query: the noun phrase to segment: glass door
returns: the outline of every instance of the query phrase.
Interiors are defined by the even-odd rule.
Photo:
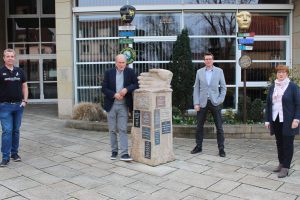
[[[21,56],[17,61],[17,66],[23,69],[27,78],[28,87],[29,91],[29,98],[31,102],[51,102],[57,100],[57,81],[56,62],[56,58],[40,58]]]

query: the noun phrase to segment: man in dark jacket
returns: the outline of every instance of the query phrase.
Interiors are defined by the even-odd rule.
[[[109,130],[110,134],[111,148],[112,151],[111,160],[115,160],[118,154],[118,150],[117,129],[120,137],[120,160],[127,161],[131,161],[132,159],[128,153],[127,122],[128,124],[128,111],[132,112],[133,106],[133,101],[132,94],[134,90],[138,88],[138,82],[137,77],[133,69],[126,67],[126,56],[120,54],[115,57],[116,68],[110,69],[106,71],[102,85],[102,91],[105,95],[104,100],[104,108],[108,114],[107,115]]]

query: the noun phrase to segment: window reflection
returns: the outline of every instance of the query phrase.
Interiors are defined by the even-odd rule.
[[[236,26],[235,13],[188,13],[184,15],[184,22],[185,26],[188,30],[190,35],[235,35],[236,30]]]
[[[42,6],[43,14],[55,14],[55,0],[43,0],[42,2]]]
[[[22,14],[20,15],[27,14],[37,14],[36,0],[9,0],[9,14]]]
[[[27,76],[27,81],[39,81],[39,61],[37,60],[31,60],[27,59],[29,60],[19,60],[19,67],[23,69],[25,73],[26,78]]]
[[[217,0],[219,1],[213,0],[184,0],[185,3],[189,4],[193,3],[191,4],[235,4],[236,2],[236,0]]]
[[[39,23],[38,19],[32,18],[15,18],[13,19],[9,18],[8,20],[7,18],[8,33],[15,33],[13,34],[8,34],[8,42],[39,42]]]
[[[256,60],[285,60],[286,58],[286,42],[284,41],[255,41],[253,46],[253,50],[251,51],[242,51],[242,55],[247,55],[251,57],[251,59]]]
[[[253,13],[252,16],[252,21],[249,29],[257,35],[288,35],[289,33],[288,22],[288,18],[287,14],[279,15],[274,15],[259,14]]]
[[[258,63],[260,62],[252,63],[250,67],[247,69],[247,73],[246,77],[247,81],[268,81],[272,73],[274,73],[274,68],[279,64],[287,64],[285,63],[280,62]],[[242,76],[241,80],[243,80],[244,77],[242,72]]]
[[[47,99],[56,99],[57,97],[57,83],[44,83],[43,88],[44,86],[44,98]]]
[[[29,90],[28,98],[31,99],[40,99],[40,87],[39,83],[28,83],[28,92]]]
[[[118,26],[122,25],[122,23],[119,14],[117,15],[100,15],[82,16],[78,16],[77,20],[78,22],[78,26],[77,37],[81,38],[98,37],[118,37]]]
[[[43,80],[46,81],[56,81],[57,79],[56,62],[56,60],[54,59],[44,59],[43,62]]]
[[[132,23],[136,26],[136,35],[139,36],[167,36],[178,35],[180,32],[180,13],[156,13],[150,14],[146,13],[148,14],[137,14],[134,19]]]
[[[41,41],[44,42],[55,42],[55,18],[41,18]]]
[[[193,59],[194,60],[203,60],[203,56],[205,52],[210,52],[214,54],[214,59],[217,60],[235,60],[235,38],[191,38],[190,41],[191,48]]]
[[[246,4],[289,4],[289,1],[291,0],[237,0],[237,3]]]
[[[133,47],[136,51],[137,55],[137,57],[136,61],[169,61],[171,58],[172,50],[174,42],[137,42],[139,43],[134,43]]]

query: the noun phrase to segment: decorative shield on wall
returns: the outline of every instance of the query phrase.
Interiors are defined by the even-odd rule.
[[[120,8],[121,20],[125,23],[131,23],[134,18],[136,10],[135,7],[134,7],[130,5],[125,5]]]

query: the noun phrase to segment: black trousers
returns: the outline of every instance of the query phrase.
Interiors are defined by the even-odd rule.
[[[278,156],[279,163],[283,165],[284,168],[288,168],[289,170],[293,156],[294,150],[294,140],[295,136],[287,136],[283,135],[283,123],[281,122],[279,122],[279,117],[277,117],[274,123],[274,130],[276,141]]]
[[[202,146],[204,131],[204,124],[206,120],[207,111],[209,110],[212,114],[217,131],[217,138],[218,148],[220,149],[224,149],[224,133],[222,123],[221,106],[214,106],[211,102],[209,99],[205,108],[200,108],[200,111],[197,112],[197,128],[196,139],[196,143],[199,147],[203,147]]]

